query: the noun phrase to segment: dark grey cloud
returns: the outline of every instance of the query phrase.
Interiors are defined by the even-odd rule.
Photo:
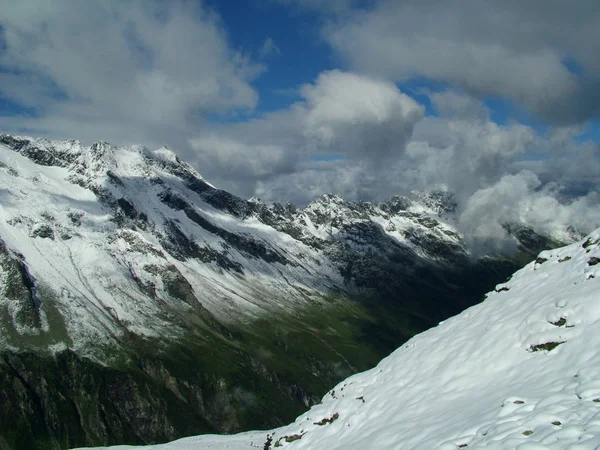
[[[490,115],[490,109],[477,99],[451,90],[433,92],[429,94],[430,100],[438,115],[442,117],[447,117],[469,119],[489,119]]]

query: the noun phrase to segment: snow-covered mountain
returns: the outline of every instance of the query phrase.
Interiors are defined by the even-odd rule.
[[[348,202],[335,195],[322,195],[304,208],[242,199],[213,186],[168,149],[150,150],[144,147],[115,147],[101,141],[88,147],[76,141],[57,141],[0,135],[0,370],[0,446],[32,448],[45,441],[52,448],[89,444],[158,442],[202,431],[228,432],[281,425],[317,401],[327,388],[348,375],[372,366],[408,338],[479,301],[483,293],[521,265],[519,258],[496,256],[473,260],[453,222],[454,203],[447,193],[423,193],[412,198],[396,197],[383,203]],[[522,225],[509,226],[525,257],[555,243]]]
[[[174,301],[192,303],[197,300],[220,320],[254,317],[318,300],[325,293],[342,293],[369,283],[353,276],[354,287],[345,284],[345,255],[358,248],[361,252],[386,250],[389,243],[405,252],[407,261],[414,254],[434,260],[467,258],[459,237],[450,225],[433,217],[432,211],[401,197],[379,205],[350,203],[331,195],[324,195],[300,211],[291,205],[266,205],[255,200],[246,201],[211,186],[196,171],[165,148],[153,151],[141,147],[115,148],[102,141],[87,148],[75,141],[55,142],[2,136],[0,151],[1,189],[0,230],[5,258],[15,261],[36,279],[49,284],[69,316],[77,315],[86,319],[66,323],[73,350],[88,350],[90,343],[116,340],[126,331],[150,337],[165,336],[165,321],[160,319],[160,308]],[[37,334],[28,322],[12,321],[20,334]],[[29,318],[46,330],[43,306]],[[15,304],[13,316],[19,316],[24,305]],[[169,329],[173,336],[183,330]],[[173,292],[177,283],[181,292]]]
[[[298,417],[293,424],[270,431],[252,432],[231,436],[198,436],[163,445],[139,448],[158,450],[191,450],[211,448],[217,450],[241,450],[261,448],[317,449],[451,449],[590,450],[600,447],[600,228],[580,242],[559,249],[544,251],[536,259],[488,294],[485,301],[413,338],[371,370],[350,377],[330,390],[320,403]]]

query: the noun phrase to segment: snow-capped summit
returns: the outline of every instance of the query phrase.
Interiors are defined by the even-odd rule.
[[[162,147],[156,150],[152,151],[151,150],[151,154],[158,159],[172,163],[179,163],[181,162],[175,153],[171,150],[166,147]]]
[[[222,450],[276,449],[420,449],[424,450],[485,449],[552,450],[565,449],[592,450],[600,447],[600,228],[580,242],[561,248],[542,252],[536,259],[488,294],[485,301],[413,338],[371,370],[350,377],[330,390],[319,404],[297,418],[293,424],[269,431],[252,432],[231,436],[198,436],[159,446],[138,447],[156,450],[197,450],[207,448]]]
[[[457,207],[457,204],[452,193],[445,191],[433,190],[435,191],[423,192],[414,192],[419,202],[437,215],[444,216],[454,213]]]

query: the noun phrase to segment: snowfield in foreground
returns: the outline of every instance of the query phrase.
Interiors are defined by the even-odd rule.
[[[330,391],[321,403],[302,415],[292,424],[272,431],[252,432],[231,436],[197,436],[162,445],[136,448],[151,448],[155,450],[236,449],[263,449],[270,435],[271,448],[310,449],[455,449],[459,448],[539,450],[544,449],[600,449],[600,228],[580,242],[559,249],[542,252],[539,257],[489,294],[484,302],[413,338],[373,369],[350,377]],[[134,447],[112,447],[119,450]]]

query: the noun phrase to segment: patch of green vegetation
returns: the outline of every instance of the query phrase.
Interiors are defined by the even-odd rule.
[[[549,322],[553,325],[559,327],[565,326],[567,322],[566,318],[564,317],[562,317],[558,319],[558,320],[554,322]]]
[[[533,430],[527,430],[522,433],[524,436],[528,436],[532,434],[533,434]]]
[[[40,284],[37,289],[37,294],[40,299],[40,304],[39,308],[35,313],[43,317],[47,323],[47,327],[42,327],[40,323],[37,327],[30,323],[26,324],[20,322],[18,317],[11,316],[7,304],[0,306],[0,326],[7,344],[17,348],[32,350],[35,349],[44,353],[48,353],[48,346],[56,344],[64,344],[67,346],[72,346],[72,341],[69,337],[64,319],[62,315],[56,306],[54,294],[46,285]],[[18,331],[22,327],[28,330],[25,334]]]
[[[276,318],[265,317],[256,321],[249,327],[238,330],[242,343],[249,344],[251,356],[277,374],[301,374],[309,380],[313,391],[321,395],[333,384],[358,371],[374,366],[384,356],[371,346],[363,337],[363,331],[366,326],[376,326],[378,322],[362,305],[347,300],[330,297],[322,304],[309,305],[293,313],[279,313]]]
[[[118,367],[138,379],[151,378],[157,385],[176,385],[184,399],[195,395],[183,394],[182,384],[199,387],[202,391],[203,405],[193,405],[200,411],[212,402],[214,411],[210,412],[210,419],[218,432],[232,432],[244,429],[270,428],[289,422],[319,400],[328,388],[355,372],[372,367],[385,355],[371,348],[368,342],[362,340],[364,322],[376,324],[376,320],[359,304],[340,298],[329,297],[320,304],[313,304],[296,312],[280,313],[272,318],[267,316],[248,325],[212,325],[203,312],[187,308],[179,323],[186,331],[184,339],[177,343],[142,339],[133,336],[122,346],[129,349],[129,359]],[[191,434],[200,432],[196,428]]]
[[[159,443],[183,436],[211,432],[233,432],[245,429],[270,428],[289,422],[319,400],[330,387],[354,372],[372,367],[385,355],[364,338],[365,325],[391,330],[377,319],[361,304],[343,298],[329,297],[295,312],[281,313],[272,318],[267,316],[250,325],[217,325],[206,311],[182,304],[178,325],[188,332],[179,342],[144,339],[127,333],[118,343],[119,349],[98,346],[98,354],[115,352],[109,368],[66,351],[53,356],[36,353],[12,355],[13,365],[0,365],[0,385],[12,386],[16,381],[24,386],[20,397],[0,399],[7,411],[18,412],[28,404],[39,418],[17,413],[8,420],[0,420],[0,435],[10,448],[41,449],[93,445]],[[50,328],[60,335],[66,330],[57,310],[56,322]],[[36,394],[42,384],[46,386],[42,399]]]
[[[0,365],[0,400],[4,408],[0,411],[0,435],[9,443],[8,448],[38,450],[78,447],[84,445],[105,445],[119,443],[138,444],[164,442],[182,434],[189,434],[218,431],[203,418],[196,405],[192,406],[191,401],[175,394],[166,383],[160,383],[147,373],[124,372],[103,366],[80,357],[68,350],[51,357],[40,356],[33,353],[4,353],[4,364]]]
[[[562,263],[568,261],[572,259],[570,256],[565,256],[565,257],[558,260],[559,263]]]

